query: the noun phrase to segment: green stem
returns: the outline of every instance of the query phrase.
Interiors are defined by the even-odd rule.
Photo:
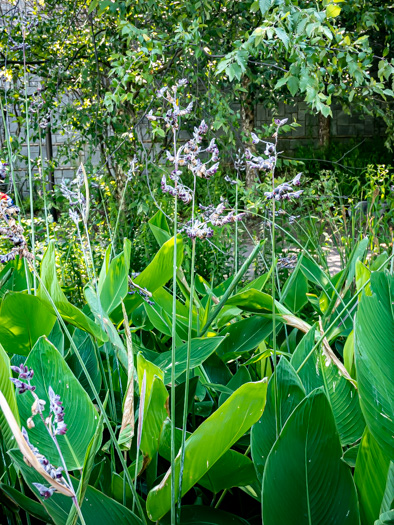
[[[235,233],[234,260],[234,273],[236,274],[238,270],[238,221],[235,221]],[[238,169],[237,171],[236,183],[235,208],[235,214],[238,215],[238,188],[239,178]]]
[[[28,112],[29,108],[28,105],[27,82],[26,57],[25,45],[23,45],[23,53],[24,75],[24,85],[25,107],[26,138],[28,158],[29,189],[30,205],[31,233],[31,240],[33,260],[33,267],[35,268],[36,263],[35,256],[35,237],[34,214],[33,191],[33,183],[31,163],[30,138],[29,116]],[[36,278],[34,272],[33,277],[33,281],[34,295],[36,295]],[[24,34],[23,35],[23,43],[25,41]]]
[[[276,373],[277,359],[276,336],[276,316],[275,293],[276,288],[275,281],[275,271],[272,271],[271,277],[272,289],[272,296],[273,300],[272,307],[272,316],[273,338],[273,363],[274,375],[273,379],[274,385],[274,401],[275,423],[276,439],[278,438],[279,432],[279,423],[277,411],[278,404],[277,397],[277,378]],[[272,265],[276,259],[275,234],[275,226],[276,201],[274,197],[272,200],[272,218],[271,231]],[[275,171],[275,166],[272,171],[272,192],[274,192],[275,186],[275,181],[274,177]],[[275,164],[277,159],[275,158]]]
[[[46,186],[45,182],[45,178],[43,166],[43,159],[42,142],[41,129],[39,126],[39,138],[40,160],[40,168],[41,172],[42,186],[44,206],[45,221],[46,227],[47,243],[51,242],[50,241],[50,236],[48,220],[47,199]]]
[[[354,302],[365,288],[370,282],[370,277],[360,288],[343,309],[336,317],[329,326],[324,332],[300,365],[296,371],[298,374],[305,365],[314,352],[319,346],[330,331],[334,327],[336,323],[341,317],[345,310],[349,308],[350,304]],[[393,254],[375,271],[380,271],[388,262],[394,258],[394,252]]]
[[[113,250],[114,255],[116,255],[116,244],[117,231],[122,210],[125,196],[127,189],[128,183],[128,179],[126,179],[126,184],[125,184],[121,199],[119,208],[116,221],[115,228],[113,234],[113,238],[112,242]]]
[[[263,243],[261,240],[255,247],[238,272],[235,276],[231,284],[225,293],[215,309],[211,312],[206,323],[202,329],[199,333],[199,337],[205,335],[211,325],[218,315],[232,293],[236,287],[240,280],[247,270],[261,248]]]
[[[176,352],[176,304],[177,282],[177,215],[178,211],[177,206],[177,197],[175,194],[174,201],[174,240],[173,263],[172,318],[172,334],[171,357],[171,443],[171,470],[172,474],[171,479],[171,525],[176,525],[177,521],[176,510],[176,496],[175,473],[175,459],[176,455],[175,446],[175,416],[176,412],[175,393],[175,374]],[[173,142],[175,163],[174,166],[176,172],[178,169],[178,164],[176,142],[176,132],[174,128],[173,133]],[[175,190],[177,186],[177,184],[175,180]]]
[[[188,328],[187,351],[186,369],[185,388],[183,412],[182,434],[181,449],[180,471],[179,480],[178,507],[178,518],[180,519],[181,502],[182,494],[183,471],[184,467],[185,451],[186,432],[188,409],[189,388],[190,380],[190,366],[191,352],[192,332],[193,310],[194,283],[195,279],[195,265],[196,243],[196,239],[192,239],[191,275],[190,294],[189,305],[189,321]]]
[[[65,333],[85,375],[107,427],[112,442],[124,471],[141,519],[144,525],[148,525],[142,507],[141,503],[135,490],[134,485],[128,470],[127,464],[120,449],[116,436],[102,402],[101,401],[93,381],[89,373],[78,349],[52,298],[37,272],[35,272],[38,281],[48,300],[53,308],[61,326]],[[35,271],[33,267],[31,271]]]

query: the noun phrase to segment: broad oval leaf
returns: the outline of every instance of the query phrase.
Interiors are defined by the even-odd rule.
[[[245,384],[238,389],[222,406],[200,425],[197,429],[186,441],[182,493],[185,494],[219,459],[260,417],[264,409],[267,388],[267,384],[265,380],[258,382]],[[158,520],[168,512],[171,506],[171,468],[166,474],[161,483],[149,492],[147,500],[147,510],[149,518],[154,521]],[[178,454],[175,464],[175,482],[176,492],[178,491],[180,462],[180,455]]]
[[[293,524],[302,525],[359,525],[359,515],[356,491],[349,467],[341,460],[342,452],[331,409],[327,398],[322,390],[318,389],[305,398],[292,413],[284,427],[267,460],[263,480],[263,525]]]
[[[48,293],[62,318],[67,322],[77,327],[90,333],[101,341],[107,341],[108,338],[104,331],[80,310],[69,302],[62,290],[59,284],[56,273],[55,250],[53,241],[48,246],[41,264],[41,282],[37,292],[37,296],[52,309],[51,303],[48,297]]]
[[[321,359],[322,363],[321,368],[323,378],[326,392],[329,399],[340,438],[342,446],[353,444],[360,439],[364,431],[365,425],[365,421],[360,406],[358,393],[353,384],[340,374],[337,367],[333,361],[322,356]]]
[[[9,292],[2,301],[0,311],[0,343],[9,354],[27,355],[36,342],[38,338],[44,335],[49,335],[56,321],[56,317],[52,308],[37,297],[19,292]]]
[[[110,525],[141,525],[143,522],[128,509],[91,486],[87,486],[84,498],[81,505],[81,511],[85,521],[86,525],[97,525],[101,524]],[[61,494],[54,493],[49,499],[43,500],[38,494],[38,490],[31,484],[34,482],[43,483],[42,477],[33,469],[28,467],[23,460],[20,451],[13,450],[9,453],[13,461],[20,469],[26,481],[33,492],[42,503],[48,513],[52,518],[55,525],[66,525],[72,504],[71,498],[67,498]],[[78,487],[78,480],[72,477],[71,479],[75,492]]]
[[[390,460],[387,455],[383,452],[370,432],[366,429],[358,450],[354,476],[355,483],[357,487],[359,498],[361,520],[363,525],[372,525],[379,516],[381,512],[382,503],[385,492],[390,466]],[[391,500],[394,496],[392,493]]]
[[[355,323],[355,362],[361,409],[364,415],[366,423],[371,433],[390,459],[394,459],[394,377],[393,373],[394,367],[394,277],[386,275],[382,272],[372,272],[371,277],[371,284],[372,296],[363,295],[360,301]]]
[[[219,357],[225,362],[235,359],[244,353],[254,349],[265,339],[272,333],[272,321],[263,317],[257,316],[253,316],[231,324],[220,332],[220,336],[226,336],[226,338],[218,350]]]
[[[181,517],[179,525],[248,525],[248,523],[245,519],[225,511],[211,507],[196,505],[190,506],[182,506],[181,511]],[[163,525],[170,525],[171,522],[170,517],[162,519],[160,523]]]
[[[253,464],[250,458],[234,450],[231,449],[226,451],[220,458],[198,482],[198,484],[214,493],[218,493],[222,490],[234,487],[241,487],[253,484],[257,481]],[[171,459],[171,423],[168,418],[164,424],[159,443],[159,454],[169,462]],[[175,435],[175,449],[177,453],[181,445],[181,437],[182,433],[181,429],[176,428]],[[187,437],[192,435],[187,431]]]
[[[174,238],[172,238],[163,244],[151,262],[133,281],[141,287],[145,288],[152,293],[166,284],[172,278],[173,274]],[[139,294],[135,294],[125,298],[124,302],[128,315],[144,301]],[[177,268],[181,266],[183,258],[183,242],[181,236],[177,236]],[[118,307],[113,312],[111,316],[116,323],[122,322],[123,318],[122,308]]]
[[[12,373],[10,367],[10,362],[9,358],[1,345],[0,346],[0,390],[4,396],[18,424],[19,424],[19,414],[16,399],[14,386],[10,380]],[[2,410],[0,410],[0,433],[6,445],[7,449],[15,448],[16,444],[15,439]]]
[[[217,349],[224,339],[223,337],[213,337],[209,338],[196,338],[191,341],[190,370],[202,364]],[[162,369],[164,372],[164,383],[167,384],[171,381],[171,368],[172,366],[171,351],[161,353],[155,361],[155,365]],[[176,349],[175,372],[175,380],[186,370],[187,358],[187,342]]]
[[[111,261],[100,291],[100,300],[104,310],[109,314],[117,307],[121,304],[121,300],[125,298],[128,292],[128,275],[130,264],[130,260],[131,244],[129,240],[125,238],[124,243],[124,250]]]
[[[298,373],[307,394],[311,392],[315,389],[323,386],[323,379],[320,366],[320,360],[321,358],[318,349],[315,350]],[[316,330],[314,326],[312,326],[306,335],[304,335],[294,352],[291,359],[291,363],[295,370],[297,371],[311,351],[315,344],[315,336]]]
[[[42,337],[37,342],[28,357],[25,364],[34,370],[34,377],[31,383],[37,386],[35,392],[39,398],[47,402],[43,415],[45,419],[49,414],[49,400],[48,389],[50,385],[56,394],[60,395],[65,411],[64,419],[68,429],[66,434],[57,436],[68,470],[72,470],[82,468],[87,448],[96,431],[98,422],[98,415],[88,395],[81,386],[62,357],[56,349],[46,338]],[[34,417],[35,427],[29,430],[29,437],[32,443],[39,449],[40,453],[44,455],[55,465],[61,465],[61,461],[52,440],[39,417]],[[26,421],[31,415],[31,407],[34,400],[28,391],[23,394],[17,396],[21,425],[26,427]]]
[[[283,356],[276,368],[276,381],[274,375],[270,378],[267,391],[267,402],[263,415],[255,425],[253,425],[251,433],[251,447],[252,457],[258,477],[261,481],[263,476],[264,468],[267,458],[276,440],[276,420],[278,427],[278,432],[281,431],[288,418],[294,409],[302,400],[305,396],[305,391],[300,379],[292,366]],[[275,415],[275,404],[277,407],[277,418]],[[275,385],[277,393],[275,401]]]

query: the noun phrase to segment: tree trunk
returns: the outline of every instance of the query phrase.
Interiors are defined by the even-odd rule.
[[[318,130],[319,138],[319,146],[321,147],[325,147],[329,145],[330,139],[330,132],[331,118],[330,116],[326,117],[324,117],[320,112],[318,116],[319,128],[319,132]]]
[[[241,128],[246,137],[250,139],[250,135],[253,131],[255,126],[255,111],[253,98],[250,87],[251,83],[250,79],[245,74],[242,81],[242,86],[247,92],[241,92]],[[255,170],[250,168],[247,164],[245,175],[246,188],[250,188],[253,184],[255,180]],[[255,151],[255,147],[250,145],[250,141],[249,139],[248,144],[249,149],[253,152]]]
[[[46,131],[46,152],[48,168],[48,176],[49,188],[51,195],[51,199],[55,202],[55,195],[54,191],[55,183],[55,172],[53,164],[53,155],[52,132],[49,124]],[[58,213],[56,207],[52,206],[50,212],[53,218],[54,222],[58,222]]]

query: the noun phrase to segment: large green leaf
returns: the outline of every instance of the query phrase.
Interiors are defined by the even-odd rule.
[[[96,347],[95,346],[89,333],[76,329],[72,337],[75,344],[98,393],[101,388],[101,384],[102,380]],[[94,395],[79,361],[75,353],[72,353],[67,360],[68,365],[82,386],[93,400],[94,399]]]
[[[262,494],[263,502],[263,525],[293,524],[302,525],[359,525],[359,515],[356,491],[349,467],[341,460],[342,452],[334,420],[327,397],[322,390],[318,389],[314,391],[297,406],[287,421],[267,460],[264,473]]]
[[[58,441],[69,470],[82,468],[87,448],[96,431],[98,420],[98,414],[88,395],[83,389],[58,351],[46,338],[42,337],[37,342],[26,360],[26,365],[34,370],[34,377],[32,382],[36,387],[35,394],[46,402],[44,417],[49,416],[49,402],[48,387],[52,387],[55,393],[59,395],[63,404],[65,413],[64,420],[68,429],[66,434],[57,436]],[[29,430],[29,436],[32,443],[49,459],[51,463],[57,466],[61,465],[61,461],[52,440],[39,417],[35,416],[35,427]],[[29,392],[17,396],[21,425],[26,426],[26,421],[31,415],[31,407],[33,403],[33,399]]]
[[[281,431],[288,418],[294,409],[301,401],[305,396],[305,391],[300,379],[291,365],[283,356],[276,368],[276,381],[274,375],[270,377],[267,393],[267,402],[263,415],[255,425],[253,425],[251,433],[251,447],[252,457],[259,479],[262,480],[265,464],[268,456],[276,440],[276,419],[278,427],[278,433]],[[277,392],[275,401],[275,382]],[[275,404],[276,406],[277,418],[275,416]]]
[[[121,524],[130,525],[141,525],[141,520],[128,509],[89,485],[86,490],[81,509],[86,525],[117,525]],[[12,459],[21,471],[23,476],[33,492],[42,503],[56,525],[66,525],[72,503],[71,498],[55,493],[49,499],[44,500],[39,496],[38,491],[32,484],[33,482],[43,483],[43,479],[33,468],[29,468],[23,460],[21,452],[14,450],[9,453]],[[78,479],[71,478],[75,491],[78,487]]]
[[[100,299],[104,310],[109,314],[117,307],[126,296],[128,292],[128,275],[130,264],[130,260],[131,244],[129,240],[125,238],[123,252],[117,256],[111,261],[100,292]]]
[[[219,398],[218,405],[222,405],[230,396],[234,391],[244,384],[252,381],[250,374],[246,366],[241,365],[238,369],[234,375],[226,385],[226,386],[231,392],[227,394],[222,392]]]
[[[273,300],[271,295],[265,293],[252,288],[232,296],[226,303],[227,306],[232,305],[248,312],[259,313],[272,313],[273,309]],[[292,313],[285,307],[275,300],[276,312],[284,314],[288,314]]]
[[[191,342],[190,369],[200,366],[218,347],[222,342],[224,338],[222,337],[213,337],[211,338],[194,338]],[[159,356],[155,361],[155,365],[161,368],[165,372],[164,383],[167,384],[171,381],[171,368],[172,366],[171,351],[167,351],[159,355]],[[175,372],[175,380],[186,370],[187,356],[187,342],[176,349]]]
[[[323,379],[320,366],[320,355],[317,349],[316,349],[303,366],[299,372],[299,375],[305,388],[307,394],[313,390],[322,386],[323,384]],[[291,359],[291,363],[296,372],[315,345],[315,336],[316,330],[314,326],[304,335],[294,352]]]
[[[117,330],[113,324],[107,312],[103,308],[101,304],[100,299],[97,295],[96,290],[95,291],[91,285],[86,285],[84,289],[85,298],[97,322],[105,327],[110,342],[114,348],[117,356],[124,369],[127,370],[128,364],[127,352]]]
[[[194,484],[198,482],[231,446],[242,437],[247,430],[260,418],[264,409],[267,385],[265,381],[249,383],[242,386],[215,412],[199,426],[196,431],[186,440],[182,493],[185,494]],[[171,507],[171,468],[161,483],[149,492],[147,500],[147,511],[150,519],[157,520],[164,516]],[[177,493],[180,464],[180,457],[178,453],[175,464],[175,485]]]
[[[285,283],[285,291],[281,300],[285,305],[291,312],[296,313],[302,309],[308,301],[308,299],[306,295],[308,291],[308,282],[305,276],[301,271],[296,269],[297,272],[296,276],[291,275],[288,280],[289,284],[288,288]]]
[[[394,510],[389,510],[391,511],[386,512],[381,515],[377,521],[375,521],[374,525],[394,525]]]
[[[159,377],[155,376],[151,386],[150,396],[145,401],[145,407],[142,428],[141,443],[140,447],[145,457],[149,458],[150,461],[159,448],[159,439],[165,421],[168,415],[166,407],[168,398],[168,393],[162,381]]]
[[[61,316],[65,321],[77,327],[90,333],[100,341],[107,341],[108,338],[104,331],[80,310],[68,301],[59,284],[56,273],[56,267],[54,243],[50,242],[41,264],[41,279],[42,283],[39,287],[37,293],[38,297],[45,303],[49,305],[52,311],[52,306],[48,298],[48,293]]]
[[[0,272],[0,299],[8,290],[13,292],[26,290],[31,287],[32,281],[32,276],[25,259],[17,257],[15,260],[11,261],[4,266]]]
[[[165,215],[159,210],[148,222],[149,226],[159,245],[161,246],[168,241],[171,236],[170,231]]]
[[[14,386],[10,380],[12,376],[12,372],[10,368],[10,361],[8,356],[0,344],[0,390],[3,394],[18,424],[19,422],[19,414],[16,399]],[[4,416],[3,411],[0,411],[0,431],[1,435],[4,440],[7,449],[15,447],[15,440],[5,417]]]
[[[134,280],[135,283],[152,293],[167,283],[172,278],[173,274],[174,237],[162,245],[160,249],[151,262]],[[137,306],[139,306],[143,300],[140,295],[136,294],[127,296],[124,301],[126,309],[129,315]],[[183,258],[183,242],[181,236],[177,236],[177,268],[181,266]],[[122,321],[123,315],[121,307],[117,307],[113,312],[111,317],[118,323]]]
[[[27,355],[39,337],[43,335],[49,335],[53,327],[56,320],[53,309],[49,307],[41,300],[37,297],[19,292],[9,292],[2,301],[0,311],[0,343],[9,354]]]
[[[5,484],[0,483],[0,494],[2,494],[5,499],[4,503],[8,506],[9,502],[13,505],[16,510],[22,509],[28,513],[30,517],[34,516],[45,523],[50,523],[51,519],[49,515],[41,504],[26,496],[14,488]]]
[[[197,483],[215,494],[225,489],[250,485],[256,482],[256,473],[252,461],[246,456],[234,450],[230,449],[222,455],[219,459]],[[159,454],[169,462],[171,458],[171,421],[167,419],[163,427],[159,445]],[[181,429],[176,428],[175,435],[175,447],[176,453],[180,450],[182,434]],[[187,431],[187,437],[192,435]]]
[[[330,280],[323,270],[318,266],[316,262],[310,259],[303,257],[301,265],[301,270],[309,281],[315,284],[324,289],[330,290],[329,284]]]
[[[220,358],[225,362],[235,359],[244,353],[249,352],[254,349],[265,339],[272,333],[272,321],[263,317],[257,316],[253,316],[231,324],[223,329],[219,334],[226,337],[217,352]]]
[[[383,509],[381,509],[387,483],[390,466],[390,459],[382,450],[367,428],[360,444],[357,456],[354,478],[359,495],[360,511],[362,525],[373,525],[374,521],[378,518]],[[392,487],[391,501],[394,496]]]
[[[322,356],[322,363],[321,370],[324,381],[325,389],[330,402],[342,446],[353,444],[360,439],[364,431],[365,425],[365,421],[360,408],[358,392],[352,383],[340,375],[338,368],[330,359]]]
[[[248,525],[248,522],[242,518],[233,514],[211,507],[196,505],[191,506],[182,506],[181,513],[181,517],[179,525]],[[163,525],[171,525],[170,517],[167,517],[159,522]]]
[[[394,366],[394,277],[373,271],[371,275],[371,284],[372,296],[363,295],[360,301],[355,323],[355,362],[360,399],[360,403],[368,428],[378,443],[390,458],[394,460],[394,378],[393,374]]]

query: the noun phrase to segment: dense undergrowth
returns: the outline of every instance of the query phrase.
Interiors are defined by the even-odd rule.
[[[268,142],[252,134],[251,139],[258,149],[237,159],[233,178],[228,177],[228,200],[200,202],[211,195],[204,187],[216,177],[218,150],[203,120],[187,143],[176,142],[182,108],[176,95],[185,83],[179,83],[172,89],[159,92],[171,109],[165,114],[175,142],[160,184],[166,195],[147,223],[129,241],[120,231],[122,203],[115,223],[108,229],[97,221],[102,211],[83,165],[71,185],[63,184],[62,195],[71,208],[66,223],[35,222],[37,239],[31,254],[25,237],[32,225],[24,219],[19,224],[17,209],[8,196],[1,199],[5,253],[1,273],[0,346],[1,514],[3,523],[115,523],[310,524],[390,524],[393,518],[393,386],[394,296],[392,230],[392,170],[381,165],[365,169],[363,194],[343,196],[335,171],[321,173],[318,179],[280,166],[276,143],[289,127],[285,120],[273,120]],[[245,164],[258,170],[261,179],[252,190],[245,190],[238,178]],[[339,253],[342,269],[333,275],[327,249]],[[128,181],[133,189],[138,183],[138,164],[133,162]],[[160,111],[150,115],[152,119],[162,118]]]
[[[128,524],[193,525],[394,525],[394,250],[393,246],[394,170],[389,146],[393,144],[392,105],[392,16],[385,2],[325,0],[321,5],[297,1],[203,2],[45,1],[28,7],[17,1],[2,10],[0,108],[2,123],[0,175],[0,524],[109,525]],[[280,104],[294,104],[295,97],[304,97],[309,112],[320,114],[319,125],[327,130],[333,104],[381,118],[387,136],[327,141],[325,148],[299,147],[291,157],[281,153],[283,133],[294,131],[298,123],[276,117]],[[257,103],[271,109],[272,121],[251,132]],[[76,166],[72,179],[55,185],[54,173],[63,164]],[[55,154],[51,140],[62,137]]]

